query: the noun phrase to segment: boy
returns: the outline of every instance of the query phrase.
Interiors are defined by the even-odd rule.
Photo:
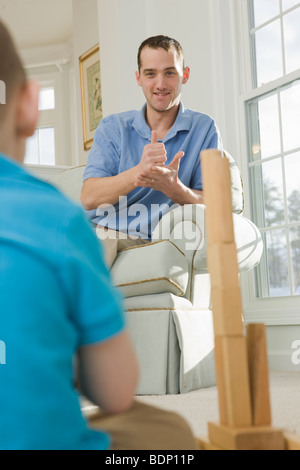
[[[135,403],[133,398],[138,376],[137,362],[126,330],[121,298],[112,286],[99,243],[84,215],[82,209],[74,205],[52,186],[33,177],[22,167],[26,138],[34,133],[38,117],[38,85],[33,81],[28,81],[12,40],[5,26],[0,21],[0,79],[6,84],[6,104],[0,106],[0,335],[6,349],[6,363],[0,365],[0,449],[187,449],[195,449],[195,443],[190,429],[178,416]],[[81,387],[85,396],[102,410],[88,424],[81,413],[79,397],[73,385],[73,362],[75,354],[78,354]]]

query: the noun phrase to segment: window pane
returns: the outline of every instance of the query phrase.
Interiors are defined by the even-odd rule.
[[[40,163],[43,165],[55,165],[55,147],[54,128],[41,128],[39,131],[40,143],[39,141],[40,147]]]
[[[265,27],[255,33],[256,61],[257,82],[258,86],[276,79],[282,76],[283,70],[281,48],[281,34],[280,21],[277,20]]]
[[[299,4],[299,0],[282,0],[282,5],[283,11],[284,11],[298,4]]]
[[[257,27],[280,13],[279,4],[279,0],[254,0],[254,15],[255,27]]]
[[[274,230],[266,233],[266,247],[268,260],[269,276],[269,294],[271,297],[280,296],[289,296],[290,294],[288,271],[288,258],[287,254],[285,230]]]
[[[293,294],[296,295],[300,295],[300,227],[295,227],[290,229],[291,256],[292,260],[293,272]]]
[[[286,72],[289,73],[300,68],[300,8],[297,8],[283,17],[284,31],[285,52],[286,56]]]
[[[279,113],[278,104],[278,99],[277,94],[268,97],[260,99],[258,104],[259,120],[260,141],[261,151],[261,159],[268,157],[279,154],[281,150],[280,139]]]
[[[281,224],[285,222],[284,213],[283,184],[282,177],[281,158],[276,159],[262,164],[263,189],[264,199],[265,226],[268,227]]]
[[[38,135],[38,130],[36,130],[33,135],[33,136],[29,137],[26,142],[26,146],[25,163],[28,164],[39,164],[39,156]]]
[[[280,93],[281,101],[282,124],[283,134],[283,143],[285,151],[291,150],[300,147],[300,82],[296,81],[291,87],[287,88]]]
[[[250,168],[251,195],[253,211],[253,215],[254,219],[253,219],[258,227],[263,228],[266,226],[265,220],[264,195],[263,181],[262,170],[262,165],[256,165]]]
[[[46,89],[41,89],[39,95],[39,111],[53,109],[55,108],[55,97],[54,88],[44,88]]]
[[[253,100],[248,103],[248,115],[249,131],[250,137],[251,151],[250,149],[251,160],[261,160],[261,155],[260,134],[259,125],[258,100]]]
[[[289,220],[291,223],[296,222],[300,222],[300,177],[299,179],[300,171],[300,152],[286,156],[285,157],[285,175],[287,192],[288,204],[288,210]]]

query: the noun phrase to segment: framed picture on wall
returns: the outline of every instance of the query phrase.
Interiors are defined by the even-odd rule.
[[[79,59],[80,69],[82,113],[83,129],[84,149],[89,150],[92,145],[95,131],[102,118],[102,99],[101,88],[100,65],[100,53],[99,44],[83,54]]]

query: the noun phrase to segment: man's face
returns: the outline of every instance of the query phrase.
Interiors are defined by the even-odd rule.
[[[189,67],[183,68],[183,58],[179,56],[174,47],[167,51],[161,48],[155,49],[145,47],[141,53],[141,67],[139,72],[135,72],[138,85],[142,87],[145,96],[148,104],[152,109],[158,112],[163,112],[168,110],[179,104],[181,95],[182,84],[186,83],[189,77]]]

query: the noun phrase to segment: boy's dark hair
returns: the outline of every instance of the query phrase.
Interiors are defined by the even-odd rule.
[[[161,35],[157,35],[159,36],[154,36],[147,39],[142,42],[139,48],[137,57],[138,67],[139,72],[141,68],[141,53],[144,48],[147,47],[154,49],[162,48],[167,51],[169,51],[173,46],[177,52],[179,56],[183,57],[184,56],[182,47],[178,41],[174,39],[167,36]]]
[[[5,102],[8,104],[16,88],[26,82],[26,75],[20,58],[10,34],[8,30],[1,20],[0,22],[0,80],[5,84]],[[0,122],[5,114],[6,106],[4,105],[0,105]]]

